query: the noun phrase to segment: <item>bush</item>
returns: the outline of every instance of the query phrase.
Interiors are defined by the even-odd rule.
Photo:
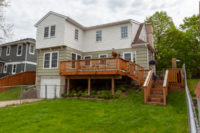
[[[119,98],[122,92],[121,90],[117,90],[114,96],[114,98]]]
[[[82,90],[78,91],[77,96],[81,96],[82,95],[82,91],[80,91]]]
[[[88,91],[87,90],[85,91],[81,94],[81,96],[86,97],[88,97]]]
[[[82,90],[82,86],[78,86],[76,89],[77,93],[78,92]]]
[[[97,95],[98,97],[99,98],[103,98],[108,99],[113,98],[113,94],[109,91],[103,90],[104,91],[99,91]]]
[[[96,97],[96,91],[92,90],[90,93],[90,97]]]
[[[61,95],[63,98],[67,97],[67,95],[68,94],[64,93]]]
[[[118,86],[117,89],[118,90],[122,90],[120,91],[124,92],[128,86],[126,84],[122,84]]]

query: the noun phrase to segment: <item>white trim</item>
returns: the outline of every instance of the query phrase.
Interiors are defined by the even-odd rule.
[[[5,65],[9,65],[12,64],[10,65],[15,64],[26,64],[37,65],[37,63],[29,61],[22,61],[20,62],[6,62]]]
[[[100,58],[100,56],[105,55],[106,55],[106,58],[108,58],[108,54],[100,54],[99,53],[98,58]]]
[[[92,60],[92,55],[88,55],[84,56],[84,58],[85,60],[85,57],[90,57]]]
[[[45,52],[43,55],[43,69],[58,69],[59,66],[58,62],[59,64],[59,51],[53,51],[51,52]],[[50,61],[49,68],[45,68],[44,65],[45,58],[45,54],[49,54],[48,53],[50,54]],[[52,53],[57,53],[57,67],[52,67]]]
[[[0,47],[0,57],[2,54],[2,47]]]
[[[29,44],[29,54],[34,55],[35,53],[35,45],[31,44]],[[31,51],[31,46],[33,46],[33,54]]]
[[[17,64],[14,64],[12,66],[12,72],[10,73],[15,74],[16,74],[17,69]],[[15,68],[15,72],[13,72],[14,65],[16,66]]]
[[[124,55],[127,54],[131,54],[131,60],[133,63],[134,59],[133,61],[133,55],[135,52],[135,63],[137,60],[136,55],[136,51],[131,51],[133,52],[123,52],[123,60],[124,58],[125,60],[125,56]]]
[[[7,73],[7,71],[8,65],[6,64],[4,64],[3,71],[3,73]],[[5,71],[5,67],[6,65],[6,69]]]
[[[23,50],[23,45],[22,44],[18,44],[17,47],[17,51],[16,56],[22,56]],[[19,46],[21,46],[21,54],[18,54]]]
[[[26,47],[25,60],[26,62],[27,60],[27,54],[28,50],[27,52],[28,44],[26,44],[25,47]],[[27,66],[25,62],[24,69],[24,71],[25,73]]]
[[[11,46],[7,46],[6,49],[6,56],[9,56],[11,51]],[[9,53],[7,53],[8,49],[9,47]]]

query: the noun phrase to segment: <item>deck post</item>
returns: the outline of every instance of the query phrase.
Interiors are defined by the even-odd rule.
[[[88,96],[90,96],[91,84],[91,78],[88,78]]]
[[[67,96],[70,92],[70,78],[67,78]]]
[[[111,84],[112,88],[111,86],[112,92],[113,95],[115,92],[115,81],[113,76],[112,79],[112,83]]]

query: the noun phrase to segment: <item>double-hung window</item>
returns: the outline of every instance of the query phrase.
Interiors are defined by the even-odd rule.
[[[45,27],[44,30],[44,38],[47,38],[49,35],[49,27]]]
[[[123,54],[123,58],[128,61],[131,61],[136,62],[136,52],[135,51],[133,52],[124,52]]]
[[[35,46],[31,44],[30,43],[29,50],[29,54],[34,54],[35,52]]]
[[[22,56],[22,49],[23,49],[22,45],[17,45],[17,56]]]
[[[121,38],[127,38],[128,36],[128,27],[126,26],[122,26],[121,29]]]
[[[4,66],[3,73],[7,73],[7,65],[5,64]]]
[[[58,66],[58,52],[48,52],[50,53],[45,53],[44,56],[44,67],[45,69],[50,68],[57,68]]]
[[[9,56],[10,55],[11,47],[12,46],[7,46],[6,51],[6,56]]]
[[[51,37],[54,37],[55,35],[56,26],[54,25],[52,25],[51,28],[51,32],[50,33]]]
[[[79,30],[77,29],[75,29],[75,40],[78,40]]]
[[[101,42],[102,40],[102,31],[96,31],[96,42]]]
[[[17,66],[18,65],[14,64],[12,66],[12,74],[16,74]]]

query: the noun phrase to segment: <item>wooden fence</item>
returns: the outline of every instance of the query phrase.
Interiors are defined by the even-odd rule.
[[[0,79],[0,87],[5,86],[11,86],[22,85],[35,84],[36,72],[21,72],[23,73],[14,74],[16,75],[11,75],[1,78]],[[5,90],[10,89],[8,88],[0,88],[0,92],[4,91]]]

